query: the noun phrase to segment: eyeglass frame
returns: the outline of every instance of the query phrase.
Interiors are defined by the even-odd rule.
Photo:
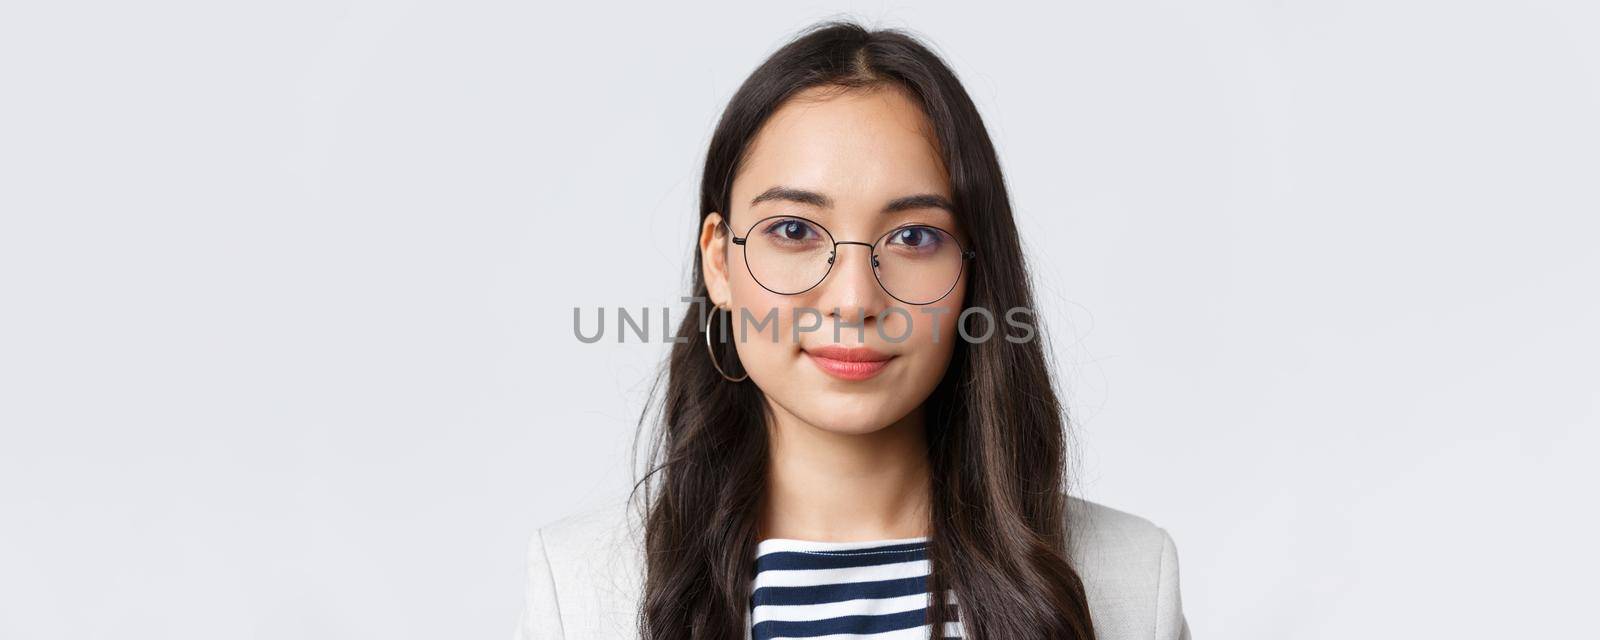
[[[764,289],[778,295],[801,295],[821,285],[831,273],[837,256],[837,246],[844,244],[866,245],[871,251],[873,278],[887,294],[896,300],[909,305],[922,306],[936,303],[946,298],[959,285],[966,270],[966,263],[976,257],[976,250],[966,248],[955,234],[938,226],[924,223],[910,223],[891,228],[871,243],[856,241],[837,241],[825,225],[803,216],[788,214],[776,214],[759,219],[752,223],[743,237],[735,235],[727,218],[718,221],[726,228],[734,244],[741,247],[747,271],[755,282]],[[894,294],[883,282],[880,274],[876,243],[903,229],[924,227],[936,230],[948,236],[962,252],[958,271],[949,288],[936,299],[920,303],[907,301]],[[774,290],[763,283],[755,275],[749,261],[749,255],[746,243],[752,230],[764,222],[772,219],[795,219],[804,221],[817,227],[825,233],[832,244],[827,262],[828,268],[817,282],[798,292],[786,293]]]

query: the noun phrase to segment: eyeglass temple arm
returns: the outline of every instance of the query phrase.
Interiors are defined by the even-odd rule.
[[[726,219],[720,219],[719,224],[727,229],[729,235],[736,245],[744,245],[748,237],[739,237],[733,233],[731,226]]]

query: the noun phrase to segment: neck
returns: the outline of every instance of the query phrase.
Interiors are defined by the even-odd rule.
[[[929,535],[930,474],[926,456],[924,412],[919,408],[891,425],[866,433],[844,433],[817,428],[774,405],[774,421],[769,427],[769,464],[758,539],[779,538],[825,541],[851,541],[905,538]]]

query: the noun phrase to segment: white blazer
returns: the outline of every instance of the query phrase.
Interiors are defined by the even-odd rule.
[[[515,636],[516,640],[636,640],[638,607],[643,583],[642,531],[634,509],[625,501],[571,515],[535,530],[527,548],[527,579],[523,606]],[[1181,606],[1175,544],[1167,532],[1141,517],[1069,496],[1067,509],[1072,541],[1071,557],[1087,592],[1093,624],[1099,640],[1187,640],[1190,634]]]

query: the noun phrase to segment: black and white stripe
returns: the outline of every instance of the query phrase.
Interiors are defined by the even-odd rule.
[[[926,581],[930,569],[926,553],[927,537],[859,542],[825,542],[775,538],[758,541],[755,578],[751,601],[751,640],[779,640],[789,638],[820,640],[869,639],[874,640],[903,640],[930,638],[926,615],[929,598]],[[961,638],[961,627],[957,622],[946,623],[942,638]],[[959,615],[952,592],[947,591],[952,621]]]

